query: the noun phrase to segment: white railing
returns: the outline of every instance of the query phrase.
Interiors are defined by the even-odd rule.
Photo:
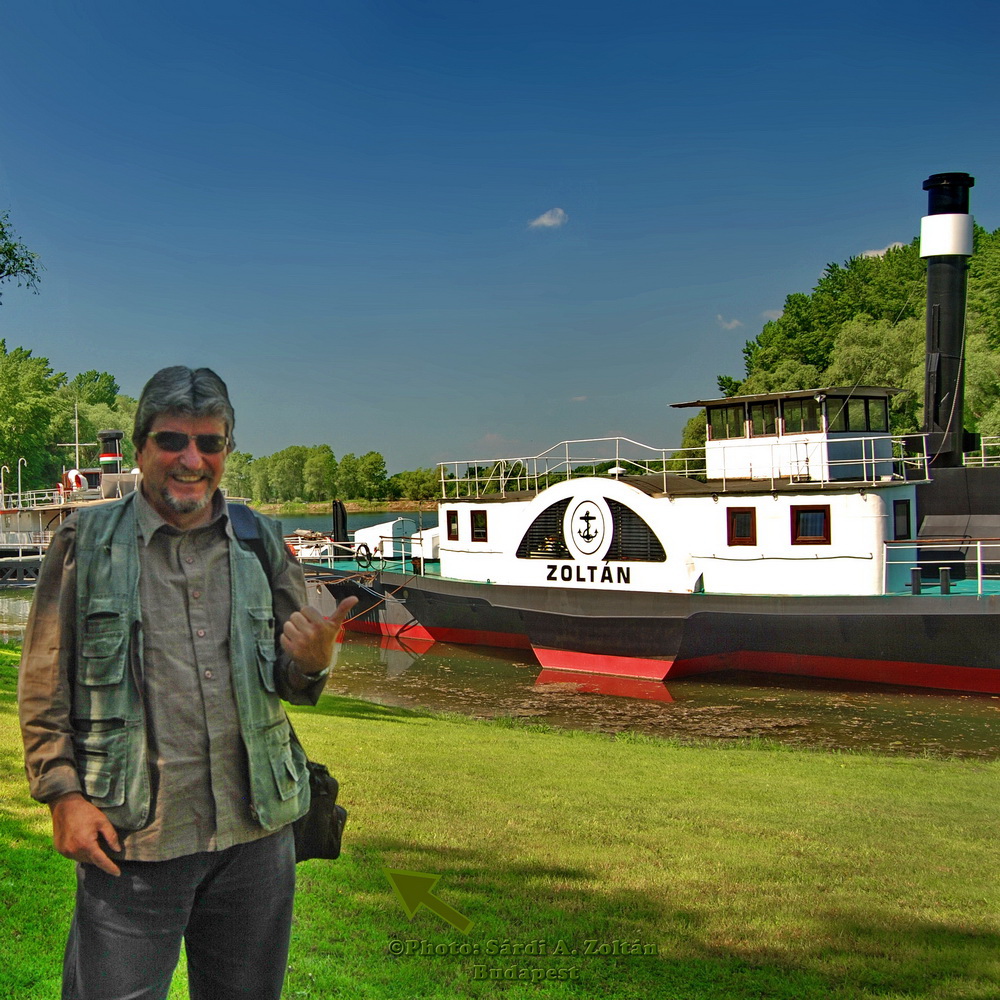
[[[709,476],[721,481],[721,490],[726,491],[730,480],[745,483],[747,479],[769,483],[771,488],[785,484],[806,482],[822,485],[862,485],[873,486],[890,482],[922,482],[928,479],[928,458],[925,434],[904,436],[872,435],[822,437],[815,439],[753,443],[753,439],[740,439],[738,444],[728,445],[719,441],[713,448],[708,468]],[[755,463],[751,460],[757,456],[762,459]]]
[[[43,555],[50,542],[54,533],[50,531],[6,531],[0,533],[0,549],[7,558]]]
[[[963,464],[968,467],[987,467],[1000,466],[1000,436],[983,436],[980,441],[980,448],[973,452],[963,455]]]
[[[971,539],[967,538],[944,539],[936,538],[899,541],[886,541],[885,546],[885,593],[946,594],[954,592],[954,585],[972,581],[976,595],[1000,592],[1000,538]],[[964,585],[960,591],[970,594],[970,588]]]
[[[50,506],[65,503],[67,499],[72,499],[72,495],[64,496],[58,489],[47,489],[45,490],[23,491],[21,493],[7,492],[0,496],[0,509],[19,509],[43,506]]]
[[[709,470],[704,447],[683,449],[657,448],[623,437],[563,441],[539,455],[504,459],[440,463],[441,496],[446,499],[479,498],[490,495],[504,497],[517,492],[535,492],[565,480],[597,475],[615,478],[635,476],[658,477],[663,492],[669,492],[669,474],[722,483],[719,491],[728,490],[730,481],[744,483],[749,479],[769,483],[772,488],[780,482],[804,482],[871,485],[893,481],[917,482],[927,480],[928,460],[924,435],[825,438],[812,443],[743,440],[729,444],[709,443],[714,452]],[[755,472],[746,452],[757,447],[766,456]],[[789,449],[798,450],[792,468]]]
[[[442,494],[445,498],[478,497],[491,494],[503,496],[521,491],[537,491],[561,481],[595,475],[620,476],[661,476],[666,490],[667,472],[696,477],[705,476],[704,448],[674,449],[659,449],[622,437],[563,441],[538,455],[517,458],[440,463]]]

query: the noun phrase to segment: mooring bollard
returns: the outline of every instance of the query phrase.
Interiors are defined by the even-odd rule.
[[[921,571],[920,567],[912,567],[911,570],[911,583],[910,581],[911,593],[914,595],[919,595],[922,593],[921,586]]]
[[[950,594],[951,588],[950,567],[940,567],[939,570],[940,592],[943,595]]]

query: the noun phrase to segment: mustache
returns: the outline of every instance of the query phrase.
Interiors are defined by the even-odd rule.
[[[176,467],[169,470],[167,474],[170,476],[177,476],[192,477],[196,476],[200,479],[207,479],[211,478],[210,473],[205,470],[194,470],[181,467]]]

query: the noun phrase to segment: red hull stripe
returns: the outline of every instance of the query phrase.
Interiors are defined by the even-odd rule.
[[[623,697],[628,697],[665,702],[672,702],[673,698],[662,681],[657,681],[560,670],[543,669],[536,678],[535,685],[570,683],[579,691],[585,693],[595,693]]]
[[[530,643],[526,636],[518,634],[449,628],[427,628],[415,623],[399,625],[366,622],[359,619],[349,623],[347,627],[351,630],[370,634],[422,639],[463,645],[481,645],[500,648],[530,649]]]
[[[753,651],[731,653],[676,661],[668,673],[669,678],[726,670],[738,670],[899,685],[994,694],[1000,694],[1000,669],[980,668],[911,662],[874,660]]]
[[[603,654],[594,654],[532,646],[533,651],[542,666],[550,670],[576,671],[584,673],[608,675],[617,677],[647,679],[662,681],[668,674],[673,660],[666,659],[644,659],[632,657]]]

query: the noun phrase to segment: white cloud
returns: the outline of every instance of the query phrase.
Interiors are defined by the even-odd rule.
[[[892,243],[880,250],[875,250],[875,249],[863,251],[859,256],[864,257],[882,257],[891,249],[899,248],[905,245],[898,241]]]
[[[533,220],[529,224],[529,228],[557,228],[565,225],[568,220],[568,214],[561,208],[556,207],[549,210]]]
[[[742,322],[737,319],[725,320],[721,314],[716,317],[720,326],[726,330],[733,330],[742,326],[743,326]]]
[[[778,320],[783,314],[783,310],[768,310],[761,313],[761,318],[770,321]]]

